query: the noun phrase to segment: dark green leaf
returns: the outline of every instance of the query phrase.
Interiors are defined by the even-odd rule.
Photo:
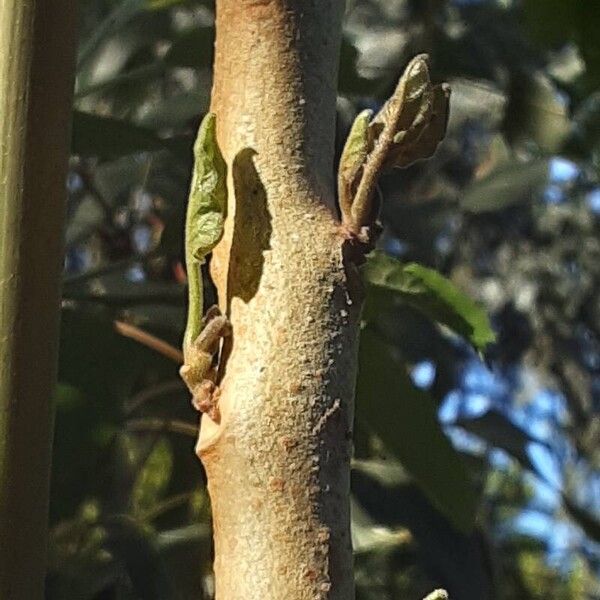
[[[477,213],[500,210],[522,201],[530,201],[542,188],[548,180],[548,161],[543,159],[525,163],[515,161],[503,165],[484,178],[471,184],[465,191],[461,201],[461,207],[467,211]]]
[[[205,113],[209,106],[209,88],[206,84],[205,86],[198,86],[191,90],[184,91],[159,99],[145,111],[143,115],[139,120],[139,125],[143,127],[147,127],[151,129],[160,129],[165,128],[170,129],[181,128],[182,124],[198,119]]]
[[[94,83],[76,91],[75,96],[76,100],[92,94],[108,92],[121,85],[133,84],[137,85],[157,80],[163,73],[166,67],[164,63],[157,61],[152,63],[131,69],[127,71],[118,73],[113,76]]]
[[[469,536],[458,531],[435,509],[397,462],[388,458],[384,460],[353,461],[352,480],[352,538],[359,544],[365,541],[382,542],[355,554],[357,579],[364,588],[376,588],[388,573],[406,569],[410,557],[417,554],[422,567],[428,572],[435,572],[437,582],[451,589],[455,597],[464,600],[480,600],[488,594],[484,589],[488,570],[484,556],[481,551],[481,539],[476,530]],[[384,595],[373,595],[374,600],[386,598],[418,598],[422,596],[416,591],[409,593],[397,588]],[[371,560],[385,556],[399,560],[394,564],[386,563],[383,572],[375,570]],[[366,540],[364,535],[368,527],[374,529]]]
[[[214,557],[212,550],[212,527],[207,523],[196,523],[175,529],[158,532],[156,541],[161,558],[172,581],[176,582],[177,599],[190,599],[202,600],[209,596],[198,592],[205,588],[205,568],[211,564]]]
[[[570,129],[570,122],[567,105],[550,79],[543,71],[512,75],[510,90],[510,99],[503,124],[503,129],[508,139],[513,143],[521,141],[526,142],[533,140],[542,151],[550,153],[559,151]]]
[[[149,281],[133,282],[127,279],[122,272],[115,272],[101,275],[90,279],[72,283],[67,283],[63,291],[63,297],[72,300],[88,300],[111,306],[131,306],[147,304],[165,304],[182,305],[184,301],[184,287],[178,284],[158,281]]]
[[[168,600],[174,597],[173,589],[164,565],[153,539],[132,519],[123,516],[110,519],[106,524],[107,535],[106,544],[112,555],[121,563],[129,578],[137,598],[141,600]]]
[[[158,11],[170,8],[172,6],[181,3],[186,0],[122,0],[114,2],[115,7],[97,26],[92,33],[82,44],[79,53],[77,64],[79,68],[89,60],[99,48],[143,11]]]
[[[126,24],[145,7],[147,0],[122,0],[121,2],[117,2],[115,7],[95,29],[89,37],[82,45],[79,52],[78,63],[78,67],[84,64],[94,53],[97,49],[115,33]]]
[[[596,542],[600,544],[600,520],[597,516],[578,506],[565,495],[562,495],[563,504],[568,513],[575,522],[583,529],[587,536]]]
[[[468,532],[473,525],[477,501],[470,480],[458,454],[443,432],[437,418],[435,404],[426,393],[413,387],[404,365],[393,358],[392,349],[384,343],[371,331],[365,330],[361,333],[359,360],[359,376],[357,386],[357,416],[379,436],[391,453],[399,459],[430,500],[450,521],[459,530]]]
[[[357,71],[357,66],[358,52],[353,44],[344,36],[340,51],[340,61],[338,81],[338,88],[341,93],[350,95],[363,93],[365,89],[373,86],[373,82],[360,76]]]
[[[56,420],[53,453],[51,512],[53,519],[70,516],[87,496],[95,494],[102,483],[102,476],[106,474],[102,469],[115,434],[120,429],[123,419],[123,404],[149,369],[155,377],[175,377],[177,368],[169,360],[136,342],[118,334],[108,311],[66,308],[62,311],[58,379],[60,383],[56,395]]]
[[[586,63],[586,70],[585,77],[589,79],[590,87],[596,87],[600,81],[600,39],[598,35],[598,29],[600,25],[600,12],[597,2],[576,0],[524,0],[525,23],[536,40],[544,45],[553,49],[569,42],[576,42]]]
[[[157,11],[167,9],[173,6],[185,3],[190,1],[188,0],[146,0],[146,8],[150,11],[155,10]]]
[[[212,65],[214,50],[214,37],[215,33],[213,27],[198,27],[184,31],[173,43],[166,54],[164,59],[167,64],[174,66],[196,68],[208,68]]]
[[[475,419],[460,419],[455,424],[472,433],[476,434],[492,446],[502,449],[515,459],[525,468],[529,470],[535,475],[541,476],[529,457],[527,450],[528,444],[535,443],[548,447],[540,441],[528,435],[524,430],[517,426],[507,417],[495,410],[490,410]]]
[[[73,114],[72,153],[85,156],[97,156],[103,159],[110,159],[137,152],[162,150],[169,148],[169,144],[159,138],[152,130],[140,127],[129,122],[109,117],[104,117],[75,110]]]
[[[110,398],[106,398],[106,406],[100,407],[88,398],[83,391],[69,384],[62,383],[57,386],[54,398],[56,410],[53,452],[53,460],[50,507],[50,522],[55,523],[58,519],[72,516],[87,496],[91,496],[97,491],[98,475],[98,468],[110,444],[111,439],[117,428],[117,417],[113,413],[115,407]]]
[[[524,0],[523,6],[526,24],[533,36],[538,41],[552,46],[566,42],[569,35],[576,26],[576,5],[579,0]]]
[[[563,151],[576,159],[588,160],[590,156],[600,154],[598,150],[600,142],[600,92],[596,92],[588,96],[580,105],[574,116],[574,126]]]
[[[482,352],[487,345],[495,341],[495,336],[485,311],[444,277],[435,271],[414,263],[405,264],[380,252],[373,252],[363,269],[363,275],[369,284],[392,291],[400,295],[403,301],[432,319],[448,327],[466,339],[477,351]]]

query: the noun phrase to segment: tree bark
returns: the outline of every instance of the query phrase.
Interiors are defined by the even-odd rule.
[[[204,417],[197,449],[206,469],[214,519],[216,596],[218,600],[259,598],[265,600],[352,599],[354,594],[349,508],[349,478],[360,299],[353,290],[356,283],[343,257],[343,240],[335,206],[333,162],[337,70],[343,0],[218,0],[215,74],[211,109],[216,113],[219,143],[228,164],[229,209],[224,238],[214,253],[211,269],[222,307],[233,323],[233,337],[222,375],[219,425]]]
[[[62,255],[66,167],[68,154],[75,41],[76,2],[72,0],[0,0],[0,590],[0,598],[13,600],[42,598],[46,561],[48,493],[52,427],[51,397],[55,387],[59,306],[59,287]]]

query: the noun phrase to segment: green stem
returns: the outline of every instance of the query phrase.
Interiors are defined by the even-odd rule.
[[[189,347],[198,336],[202,329],[203,285],[200,264],[196,261],[190,261],[189,258],[187,262],[188,294],[188,315],[183,347],[185,355]]]
[[[48,496],[53,416],[51,401],[56,382],[60,279],[62,262],[66,179],[75,52],[76,0],[3,0],[0,4],[0,173],[0,598],[15,600],[37,600],[42,598],[46,563]]]

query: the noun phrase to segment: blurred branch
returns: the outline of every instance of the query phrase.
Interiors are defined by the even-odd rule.
[[[94,269],[73,275],[69,276],[63,278],[63,296],[70,297],[68,294],[68,287],[87,282],[88,280],[124,269],[135,263],[145,263],[156,256],[159,253],[155,250],[143,255],[138,254],[116,261],[111,262],[100,266]]]
[[[79,100],[89,95],[108,91],[117,86],[124,83],[130,83],[154,79],[163,74],[169,65],[161,61],[158,61],[153,63],[136,68],[83,88],[75,92],[75,100]]]
[[[149,333],[134,325],[122,321],[114,320],[115,330],[123,336],[131,338],[139,343],[148,347],[179,364],[183,364],[183,355],[181,351],[167,342]]]
[[[169,381],[158,384],[145,389],[134,395],[126,404],[125,409],[128,415],[134,412],[146,402],[174,392],[182,392],[185,390],[185,386],[181,379],[176,379],[178,380]]]
[[[198,433],[197,425],[193,425],[184,421],[171,419],[149,418],[127,420],[126,426],[129,431],[162,431],[181,434],[196,438]]]
[[[140,515],[140,520],[145,521],[145,522],[154,520],[163,514],[178,507],[183,504],[188,503],[193,497],[193,492],[185,492],[169,498],[155,505],[153,508],[146,511]]]

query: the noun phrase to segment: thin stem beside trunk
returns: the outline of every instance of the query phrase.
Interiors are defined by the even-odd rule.
[[[46,564],[48,496],[53,415],[51,399],[55,388],[59,310],[59,287],[62,261],[65,208],[65,183],[68,152],[75,45],[76,1],[2,0],[0,4],[0,599],[35,600],[43,598],[43,586]]]

